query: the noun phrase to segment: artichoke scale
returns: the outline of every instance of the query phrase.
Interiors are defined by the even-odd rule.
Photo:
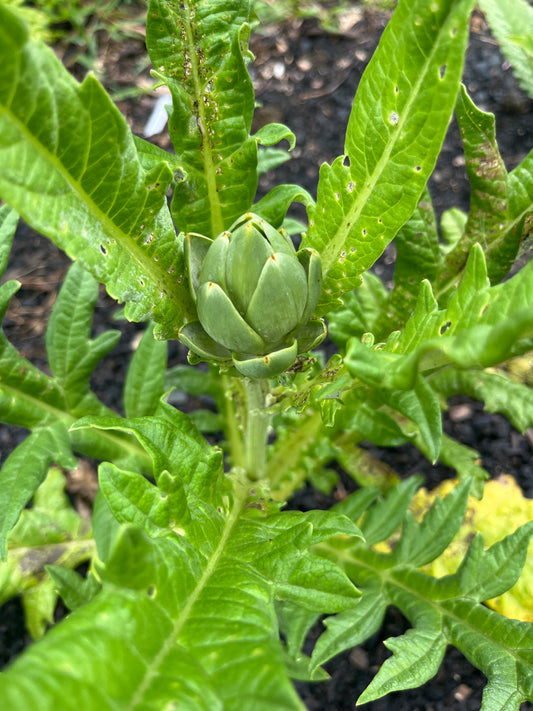
[[[198,313],[200,321],[205,330],[212,339],[231,351],[242,352],[258,355],[266,353],[267,346],[259,334],[244,320],[222,288],[214,282],[207,282],[200,285],[197,296],[198,302]]]
[[[256,226],[261,232],[264,238],[269,242],[274,253],[282,253],[288,256],[295,256],[295,249],[292,241],[285,231],[278,230],[261,218],[256,217]]]
[[[269,244],[257,230],[248,226],[252,223],[247,223],[231,235],[230,242],[226,257],[226,280],[227,292],[235,306],[241,314],[245,314],[265,264],[273,252]]]
[[[213,240],[205,256],[199,277],[199,281],[197,293],[202,285],[206,283],[213,282],[219,285],[222,289],[226,289],[225,263],[229,245],[229,237],[227,232],[223,232]]]
[[[327,332],[325,322],[321,319],[309,321],[295,333],[298,345],[298,354],[300,354],[313,349],[321,343],[325,339]]]
[[[223,361],[227,361],[231,359],[231,352],[213,340],[207,333],[198,321],[190,322],[183,326],[178,335],[179,340],[195,354],[205,360],[218,362]]]
[[[190,291],[195,302],[196,300],[196,294],[200,281],[200,273],[207,253],[213,242],[210,238],[204,236],[196,233],[187,233],[184,238],[184,256],[188,271]]]
[[[289,256],[284,254],[276,253],[269,258],[265,264],[245,316],[246,321],[260,334],[267,344],[277,344],[299,325],[307,300],[307,280],[305,272],[295,255]]]
[[[302,317],[302,323],[307,323],[312,316],[318,302],[320,296],[322,284],[322,267],[320,255],[315,249],[306,248],[299,251],[296,256],[304,269],[307,276],[307,300]]]
[[[237,354],[233,354],[233,363],[236,369],[244,376],[255,379],[270,378],[280,374],[289,368],[295,362],[297,355],[297,342],[294,340],[289,346],[272,352],[264,356],[252,357],[248,357]]]

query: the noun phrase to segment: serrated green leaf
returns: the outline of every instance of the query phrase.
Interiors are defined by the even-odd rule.
[[[385,405],[407,417],[417,425],[424,453],[434,462],[437,458],[440,451],[442,432],[441,406],[436,393],[422,376],[416,373],[416,369],[409,360],[399,358],[394,354],[386,351],[369,348],[355,339],[351,339],[345,361],[349,373],[372,387],[373,406]],[[374,426],[380,422],[378,418],[375,422],[370,421]],[[393,426],[389,426],[389,430],[394,432]]]
[[[378,339],[388,336],[390,332],[403,326],[414,308],[422,279],[433,283],[441,267],[441,258],[436,220],[429,192],[425,190],[412,216],[399,231],[395,238],[396,256],[394,272],[394,286],[375,324],[367,330],[372,331]]]
[[[486,257],[491,281],[496,284],[507,274],[517,253],[520,243],[520,236],[517,232],[516,219],[510,216],[507,183],[507,172],[496,142],[494,115],[482,111],[476,107],[462,85],[457,102],[456,111],[464,147],[467,172],[471,187],[471,202],[469,215],[462,236],[446,256],[446,264],[440,277],[438,291],[441,292],[455,283],[465,264],[473,244],[481,244]]]
[[[484,482],[489,478],[489,474],[480,464],[481,458],[478,452],[443,434],[441,449],[439,459],[442,463],[455,469],[459,480],[472,479],[472,487],[471,494],[477,498],[481,498],[483,495]]]
[[[524,0],[507,0],[504,6],[495,0],[480,0],[480,6],[490,26],[491,31],[499,42],[502,52],[511,64],[513,72],[524,90],[533,98],[533,81],[532,77],[533,63],[533,47],[531,43],[531,36],[533,32],[533,11],[530,5]]]
[[[343,514],[352,520],[357,521],[362,515],[378,497],[381,491],[376,487],[369,487],[367,486],[356,491],[348,496],[343,500],[333,506],[331,510],[338,512]]]
[[[184,179],[185,174],[181,165],[175,154],[167,152],[157,145],[146,140],[135,134],[133,137],[139,159],[143,168],[147,171],[151,170],[162,163],[166,161],[173,172],[173,182],[178,182]]]
[[[506,416],[516,429],[523,433],[533,425],[533,391],[525,385],[513,381],[501,372],[481,372],[461,371],[454,369],[447,369],[436,375],[434,382],[436,388],[447,398],[459,393],[470,396],[483,402],[485,411],[492,413],[500,413]]]
[[[396,530],[404,518],[410,501],[416,490],[420,485],[422,481],[421,477],[414,476],[401,482],[384,498],[378,501],[364,516],[360,524],[366,544],[370,546],[385,540]]]
[[[308,605],[313,598],[332,611],[352,604],[359,594],[336,565],[311,553],[304,554],[312,542],[358,530],[345,516],[326,512],[290,513],[286,518],[276,514],[270,517],[246,508],[247,490],[237,491],[231,510],[226,504],[214,507],[197,499],[195,505],[183,508],[182,532],[150,540],[139,528],[123,527],[105,566],[98,566],[103,588],[92,601],[77,610],[44,638],[43,643],[26,652],[0,679],[2,698],[6,711],[32,704],[37,693],[42,711],[54,708],[56,688],[60,687],[62,695],[74,676],[78,686],[77,702],[84,697],[84,709],[143,709],[149,701],[160,707],[172,702],[192,711],[221,708],[236,711],[251,703],[261,711],[303,709],[288,678],[275,615],[274,596],[288,592]],[[86,644],[100,648],[100,655],[86,658]],[[176,490],[168,494],[180,501],[182,492]],[[204,536],[204,544],[198,546],[199,536]],[[317,571],[328,572],[318,580]],[[88,693],[97,684],[98,693]],[[296,541],[296,549],[286,543]]]
[[[404,563],[417,567],[421,567],[437,558],[450,544],[463,520],[468,501],[468,496],[471,486],[471,481],[463,481],[444,499],[437,498],[420,523],[416,522],[409,514],[404,521],[404,529],[400,540],[394,550],[393,555],[398,564]]]
[[[152,459],[154,476],[158,479],[165,472],[180,476],[199,496],[203,492],[208,501],[215,493],[216,487],[212,486],[219,476],[223,453],[210,447],[188,417],[162,400],[153,416],[136,418],[104,417],[89,417],[78,420],[72,429],[76,431],[81,429],[114,430],[133,434]]]
[[[53,583],[50,579],[46,579],[39,584],[30,588],[23,593],[22,600],[26,627],[31,637],[35,640],[41,638],[44,634],[49,626],[53,625],[53,618],[57,600],[57,595]]]
[[[510,217],[514,222],[514,228],[518,239],[525,243],[531,236],[533,229],[531,218],[533,211],[533,179],[532,175],[533,161],[533,151],[530,151],[514,170],[509,173],[508,178],[509,213]]]
[[[56,590],[69,610],[75,610],[91,601],[101,588],[101,584],[97,580],[91,573],[85,578],[75,571],[67,568],[56,565],[49,565],[45,567],[52,580]]]
[[[370,541],[358,541],[347,548],[334,538],[318,548],[328,559],[342,561],[345,570],[362,591],[362,598],[356,607],[326,620],[327,630],[318,641],[313,656],[313,662],[323,663],[342,650],[367,638],[368,634],[360,635],[358,627],[365,619],[371,635],[373,628],[366,616],[357,617],[366,606],[376,605],[382,614],[387,604],[392,604],[401,610],[414,627],[403,636],[385,643],[395,653],[384,665],[359,702],[366,702],[392,691],[418,685],[435,674],[447,644],[454,644],[488,679],[482,708],[489,711],[517,708],[519,703],[533,697],[533,625],[507,619],[489,610],[477,601],[513,585],[520,572],[527,555],[528,544],[533,532],[532,522],[483,553],[481,539],[475,539],[463,564],[455,574],[436,579],[426,576],[404,561],[399,562],[397,548],[403,545],[400,539],[388,553],[370,550]],[[452,514],[444,528],[460,527],[462,516],[456,515],[453,523],[453,510],[457,502],[444,499],[438,515],[432,523],[435,513],[426,514],[430,519],[424,532],[418,528],[417,546],[421,552],[424,543],[434,545],[435,530],[433,524],[445,510]],[[412,519],[408,519],[404,535],[416,538]],[[387,522],[388,506],[382,510],[383,524]],[[438,553],[439,546],[435,546],[432,553]],[[466,498],[465,486],[461,497]]]
[[[165,494],[138,473],[121,470],[109,463],[104,463],[99,466],[99,480],[100,488],[112,512],[119,523],[125,523],[132,522],[144,530],[152,538],[170,534],[171,530],[170,522],[173,517],[172,510],[172,498]]]
[[[443,242],[440,246],[442,254],[447,254],[456,244],[462,236],[467,222],[468,216],[465,212],[458,208],[450,208],[442,213],[440,224]]]
[[[379,446],[400,446],[408,441],[408,437],[394,418],[385,411],[377,409],[368,403],[363,403],[357,406],[353,413],[343,413],[337,417],[336,423],[345,425],[347,429],[359,435],[364,440],[368,440]],[[360,461],[358,454],[351,452],[344,452],[345,457],[341,451],[342,464],[346,467],[346,460],[352,453],[355,466],[361,466],[365,470],[364,462]],[[348,471],[353,468],[348,465]],[[374,467],[370,466],[369,471]]]
[[[165,377],[165,391],[174,388],[181,391],[195,396],[204,395],[209,395],[216,399],[223,397],[223,388],[217,373],[215,374],[212,369],[207,371],[201,370],[197,367],[193,367],[186,365],[177,365],[167,370]]]
[[[276,144],[285,139],[289,144],[289,151],[293,150],[296,144],[296,135],[286,126],[279,123],[271,123],[263,126],[258,130],[254,136],[259,145],[266,146],[271,146]]]
[[[258,151],[258,155],[257,170],[259,176],[270,171],[290,160],[291,156],[283,149],[266,148]]]
[[[249,3],[236,0],[227,1],[222,12],[220,5],[210,1],[196,5],[192,14],[188,4],[169,3],[164,0],[151,0],[147,23],[147,48],[160,81],[167,84],[172,94],[173,109],[169,119],[169,132],[178,158],[186,174],[185,179],[176,185],[171,207],[174,220],[179,230],[215,237],[251,207],[257,184],[257,142],[250,132],[254,103],[253,87],[246,67]]]
[[[65,396],[66,407],[74,414],[81,412],[85,414],[91,411],[101,413],[107,411],[90,392],[89,379],[98,363],[116,344],[120,337],[120,331],[105,331],[92,341],[90,337],[94,309],[98,296],[98,284],[90,274],[74,263],[68,271],[51,314],[46,332],[46,348],[49,366],[53,376]]]
[[[219,414],[206,409],[199,408],[190,414],[191,419],[198,430],[204,434],[213,434],[222,431],[224,427],[224,418]]]
[[[528,551],[528,545],[533,535],[533,522],[522,526],[502,540],[495,543],[487,550],[483,549],[483,537],[480,533],[475,537],[469,547],[467,554],[457,572],[458,579],[462,594],[476,601],[482,602],[498,596],[510,589],[516,582],[524,566]]]
[[[64,710],[78,708],[82,698],[85,711],[100,709],[141,709],[151,705],[160,708],[174,702],[187,711],[237,710],[253,700],[254,708],[264,711],[275,706],[286,711],[303,709],[284,670],[267,585],[236,560],[222,561],[221,550],[216,550],[209,563],[213,568],[201,576],[208,561],[195,559],[194,555],[168,539],[148,540],[137,528],[124,531],[106,568],[102,570],[104,587],[91,603],[76,611],[62,624],[50,632],[41,644],[19,659],[0,680],[3,703],[6,711],[37,705],[43,711],[57,708],[56,684],[60,684]],[[86,644],[99,647],[100,654],[87,660]],[[67,693],[74,680],[78,692]],[[240,634],[235,642],[230,641],[237,630]],[[65,645],[65,635],[71,640]]]
[[[301,652],[306,638],[310,630],[320,617],[318,613],[311,612],[292,603],[284,601],[280,601],[275,604],[280,626],[280,631],[285,640],[286,650],[286,664],[292,679],[310,681],[320,681],[328,679],[329,675],[319,668],[312,670],[310,666],[311,661],[309,657]]]
[[[21,595],[28,630],[33,638],[39,638],[53,620],[53,614],[57,600],[57,595],[51,580],[45,574],[46,563],[53,561],[62,566],[74,567],[91,558],[94,551],[94,544],[90,536],[90,527],[71,506],[64,491],[65,478],[61,470],[52,467],[35,494],[31,507],[23,510],[18,521],[9,534],[7,562],[0,563],[0,604],[17,594]]]
[[[331,338],[341,349],[345,349],[347,341],[352,337],[360,338],[365,333],[374,332],[374,324],[381,314],[387,301],[388,292],[379,278],[371,272],[367,272],[363,275],[361,286],[353,292],[344,295],[343,299],[344,307],[328,314],[328,331]]]
[[[415,310],[401,334],[387,342],[382,350],[371,351],[355,341],[351,342],[346,362],[349,370],[358,377],[366,378],[366,382],[377,385],[380,381],[386,386],[407,389],[413,387],[417,372],[434,373],[445,366],[454,365],[461,369],[485,368],[499,364],[511,357],[530,349],[533,333],[533,318],[531,314],[531,290],[529,286],[532,268],[529,263],[510,279],[492,288],[489,284],[483,253],[479,245],[473,245],[463,277],[450,300],[447,309],[439,311],[429,283],[425,282],[420,290]],[[399,353],[406,354],[404,359],[397,357]]]
[[[281,227],[286,216],[287,210],[293,202],[297,202],[307,207],[314,204],[314,200],[308,191],[297,185],[288,184],[275,186],[260,200],[253,207],[253,212],[261,217],[277,228]]]
[[[488,274],[492,284],[502,280],[508,272],[518,251],[519,241],[516,234],[514,221],[509,220],[507,186],[507,170],[499,152],[495,134],[495,118],[493,114],[483,112],[476,107],[462,85],[459,93],[456,111],[464,147],[467,173],[471,187],[470,209],[465,231],[465,236],[461,244],[463,248],[476,242],[482,245],[488,264]],[[446,259],[453,261],[453,251]]]
[[[287,582],[278,581],[274,583],[276,598],[283,600],[287,600],[314,612],[335,612],[351,608],[360,594],[353,586],[345,575],[335,563],[323,559],[313,558],[301,558],[292,568]]]
[[[80,414],[110,412],[89,389],[89,379],[96,364],[117,339],[114,332],[104,333],[94,340],[89,338],[93,307],[97,297],[97,285],[88,273],[73,265],[60,292],[53,310],[47,335],[47,345],[54,377],[50,377],[21,356],[0,332],[0,419],[4,422],[14,424],[31,430],[60,427],[67,431]],[[91,456],[119,461],[131,460],[141,467],[146,459],[142,449],[122,435],[101,435],[85,432],[77,432],[69,435],[71,446],[75,451]],[[18,287],[14,281],[0,286],[0,312],[7,307],[9,297]]]
[[[125,120],[92,74],[80,85],[69,75],[51,49],[27,39],[20,23],[6,8],[1,8],[0,126],[2,162],[0,194],[28,223],[51,239],[99,280],[105,283],[110,294],[126,304],[126,317],[132,320],[144,320],[153,316],[163,334],[174,338],[185,315],[191,312],[192,305],[184,277],[181,247],[165,203],[165,193],[173,174],[164,162],[148,173],[141,168],[131,132]],[[155,232],[157,236],[157,262],[154,258]]]
[[[340,295],[358,285],[361,273],[370,267],[413,212],[432,170],[443,140],[458,90],[467,38],[468,18],[474,2],[443,0],[429,4],[424,0],[400,2],[359,85],[347,129],[345,149],[349,164],[344,156],[337,158],[331,166],[323,165],[320,172],[317,205],[310,217],[309,231],[303,246],[313,247],[322,255],[325,294],[317,310],[322,313],[329,311]]]
[[[409,629],[402,637],[385,640],[384,645],[393,652],[393,656],[385,660],[378,673],[356,702],[363,704],[379,698],[391,692],[420,686],[434,676],[438,671],[446,650],[446,641],[443,634],[438,631],[438,625],[428,620],[425,629]]]
[[[530,650],[533,645],[533,629],[530,623],[522,623],[503,617],[481,605],[458,599],[443,603],[447,616],[448,637],[452,644],[461,649],[469,661],[482,671],[488,680],[483,695],[482,711],[518,711],[523,700],[531,700],[533,690],[531,685],[532,663]],[[468,625],[461,621],[468,618]]]
[[[159,402],[164,393],[165,387],[165,375],[167,360],[167,342],[155,340],[153,334],[154,324],[147,326],[130,362],[126,377],[123,394],[124,410],[127,417],[140,417],[153,414],[156,410]]]
[[[384,398],[388,405],[408,418],[417,425],[420,439],[417,444],[431,462],[435,463],[440,454],[442,437],[442,419],[440,402],[437,394],[423,377],[417,376],[413,389],[402,392],[396,391]]]
[[[93,506],[93,514],[92,518],[95,543],[99,560],[106,564],[120,534],[121,528],[100,488],[96,494]]]
[[[18,222],[18,214],[7,205],[2,205],[0,208],[0,276],[3,275],[7,267],[8,258],[10,253],[12,243]]]
[[[38,487],[44,480],[50,464],[56,463],[67,468],[74,468],[78,462],[72,454],[70,443],[64,423],[58,423],[47,428],[36,430],[25,439],[8,457],[1,470],[0,505],[0,556],[2,560],[6,561],[7,539],[8,533],[18,520],[20,514]]]
[[[380,584],[374,580],[368,585],[361,585],[362,596],[356,606],[339,614],[325,618],[324,623],[327,631],[319,637],[312,655],[313,669],[318,667],[342,651],[362,643],[378,631],[382,623],[386,611],[387,603],[382,593]]]

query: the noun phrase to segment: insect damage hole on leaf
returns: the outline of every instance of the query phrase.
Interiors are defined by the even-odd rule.
[[[389,115],[388,120],[391,125],[397,125],[399,121],[399,115],[396,111],[392,111]]]

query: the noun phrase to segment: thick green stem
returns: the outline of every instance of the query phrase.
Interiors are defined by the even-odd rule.
[[[244,382],[246,395],[245,456],[245,467],[248,477],[255,480],[263,477],[265,473],[267,440],[271,417],[266,408],[266,396],[270,392],[269,381],[265,379],[257,379],[245,378]]]

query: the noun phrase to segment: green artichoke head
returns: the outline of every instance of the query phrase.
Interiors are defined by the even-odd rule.
[[[252,213],[247,213],[213,240],[200,235],[188,234],[185,239],[185,251],[191,291],[197,307],[198,321],[188,323],[180,330],[180,340],[187,345],[196,359],[232,363],[242,375],[254,378],[271,377],[281,373],[293,364],[298,354],[316,346],[326,335],[323,320],[310,320],[320,295],[321,281],[321,263],[319,253],[310,249],[296,251],[289,237]]]

